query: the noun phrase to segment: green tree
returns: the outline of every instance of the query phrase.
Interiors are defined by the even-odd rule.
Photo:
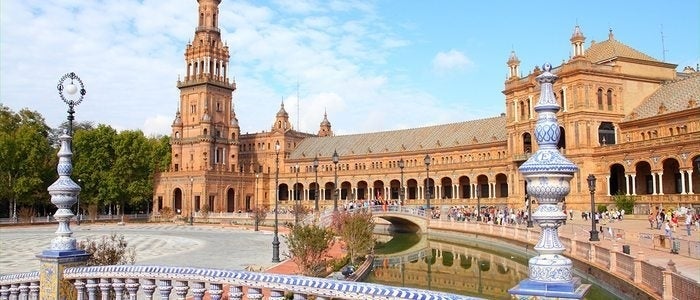
[[[119,198],[122,211],[127,205],[132,208],[143,206],[145,211],[146,202],[149,201],[153,192],[153,174],[152,157],[153,153],[152,146],[140,130],[135,131],[123,131],[118,134],[114,140],[115,161],[112,169],[110,175],[120,191]]]
[[[309,225],[290,225],[290,232],[285,237],[289,252],[287,255],[299,267],[299,271],[302,275],[309,276],[320,276],[324,275],[328,257],[328,252],[334,241],[334,233],[330,229],[313,224]]]
[[[346,245],[349,252],[351,265],[355,263],[355,258],[362,257],[371,252],[374,245],[373,231],[375,226],[371,212],[361,210],[354,213],[342,212],[337,212],[337,217],[333,218],[335,223],[334,227],[337,231],[337,234],[342,237],[343,241]]]
[[[48,138],[50,130],[42,116],[37,112],[24,109],[15,114],[7,107],[0,105],[0,198],[4,204],[3,208],[15,205],[18,209],[24,206],[34,207],[48,205],[49,198],[46,188],[56,178],[55,169],[55,149],[51,147]],[[13,212],[9,211],[8,216]]]
[[[117,186],[111,176],[112,174],[111,170],[114,164],[115,158],[115,152],[113,146],[117,133],[114,129],[106,125],[100,125],[93,129],[75,131],[73,144],[74,154],[74,174],[73,178],[81,179],[82,185],[81,198],[81,202],[101,208],[110,204],[116,204],[120,194]]]
[[[626,212],[624,213],[629,213],[633,212],[634,206],[636,202],[636,200],[634,196],[622,194],[623,193],[618,192],[618,194],[614,195],[613,198],[614,203],[615,203],[618,210],[623,210]]]

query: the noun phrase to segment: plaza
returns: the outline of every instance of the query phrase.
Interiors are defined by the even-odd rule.
[[[187,266],[192,267],[243,270],[250,265],[266,269],[271,266],[269,244],[272,236],[270,230],[257,232],[230,226],[217,226],[213,225],[193,226],[170,224],[129,224],[121,226],[114,223],[92,224],[86,222],[81,225],[71,227],[78,240],[93,239],[114,233],[123,234],[130,247],[135,247],[137,265]],[[35,256],[48,247],[55,230],[55,224],[35,226],[0,226],[0,274],[7,274],[34,271],[40,267]],[[281,243],[282,253],[287,245]]]

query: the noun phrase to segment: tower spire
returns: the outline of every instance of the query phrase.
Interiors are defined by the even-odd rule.
[[[572,45],[573,53],[573,58],[583,57],[584,53],[584,47],[583,47],[585,40],[586,39],[581,30],[578,24],[574,27],[574,31],[570,39]]]

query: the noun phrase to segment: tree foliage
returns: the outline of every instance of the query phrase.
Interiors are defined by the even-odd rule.
[[[618,210],[623,210],[627,213],[632,213],[636,200],[634,196],[622,194],[623,193],[619,193],[612,197],[614,202],[615,203]]]
[[[81,203],[85,208],[96,207],[98,211],[109,205],[119,204],[123,208],[122,212],[146,211],[153,193],[153,177],[156,172],[167,169],[170,164],[170,148],[168,136],[147,138],[141,131],[126,130],[119,132],[107,125],[101,124],[96,126],[91,122],[75,122],[73,126],[73,172],[72,177],[82,188],[79,198]],[[0,103],[0,215],[9,216],[8,209],[16,201],[18,210],[26,206],[43,213],[47,209],[56,210],[51,204],[47,189],[57,178],[56,170],[58,143],[58,137],[65,132],[68,124],[64,123],[54,130],[47,126],[42,116],[37,112],[23,109],[16,113]]]
[[[313,224],[309,225],[290,225],[290,232],[285,237],[289,252],[287,255],[299,267],[299,271],[302,275],[309,276],[319,276],[324,275],[328,256],[328,252],[334,241],[334,233],[330,229]]]
[[[371,212],[360,210],[354,213],[344,212],[334,212],[333,227],[346,245],[349,252],[351,264],[355,264],[355,258],[364,256],[372,251],[374,244],[373,232],[375,226]]]
[[[40,205],[48,205],[49,196],[46,189],[55,178],[55,164],[56,160],[55,153],[48,140],[50,129],[41,115],[34,111],[23,109],[16,114],[7,107],[0,105],[0,198],[2,203],[16,203],[18,207]],[[2,205],[3,210],[10,205]]]

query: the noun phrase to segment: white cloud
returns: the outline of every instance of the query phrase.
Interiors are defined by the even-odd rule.
[[[460,71],[464,70],[474,63],[461,52],[453,49],[446,52],[441,52],[437,53],[432,62],[433,68],[434,71],[440,74],[442,74],[454,71]]]
[[[229,76],[237,81],[237,89],[233,97],[242,132],[257,132],[269,130],[283,95],[295,128],[297,123],[296,82],[300,85],[300,130],[316,133],[325,109],[336,133],[353,133],[419,126],[445,119],[451,121],[464,119],[457,110],[443,107],[430,95],[415,88],[398,88],[392,82],[399,74],[383,66],[393,51],[412,43],[398,35],[375,14],[373,5],[364,2],[306,1],[291,14],[285,10],[290,2],[278,1],[279,6],[265,6],[247,2],[225,1],[221,4],[220,22],[222,39],[229,45],[231,55]],[[193,35],[197,22],[197,3],[193,1],[138,1],[78,2],[77,8],[56,0],[38,2],[15,0],[2,1],[0,37],[1,68],[0,73],[0,101],[15,111],[25,107],[39,111],[53,127],[66,119],[66,106],[57,98],[56,82],[66,72],[76,72],[86,84],[87,96],[76,110],[76,120],[107,124],[120,129],[142,129],[146,135],[168,134],[180,99],[175,80],[184,72],[184,48]],[[343,11],[329,17],[331,11]]]

